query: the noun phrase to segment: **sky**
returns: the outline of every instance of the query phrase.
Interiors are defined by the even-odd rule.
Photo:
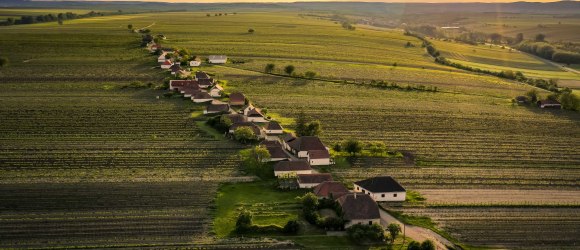
[[[522,1],[531,2],[557,2],[561,0],[516,0],[518,1],[510,0],[96,0],[99,1],[126,1],[159,2],[189,3],[202,2],[258,2],[262,3],[275,2],[323,2],[327,1],[336,2],[342,1],[349,2],[386,2],[409,3],[468,3],[472,2],[495,3],[501,3]],[[570,1],[577,1],[575,0],[567,0]]]

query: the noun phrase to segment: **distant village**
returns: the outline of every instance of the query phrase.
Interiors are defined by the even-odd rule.
[[[329,150],[317,136],[296,136],[292,133],[285,132],[281,124],[267,117],[260,108],[254,106],[243,93],[238,92],[230,93],[225,93],[224,88],[208,74],[202,71],[193,72],[192,68],[201,66],[202,60],[198,55],[183,67],[180,56],[174,49],[162,47],[152,41],[146,45],[150,52],[157,52],[158,56],[157,61],[162,69],[168,71],[178,79],[169,81],[169,90],[179,93],[185,98],[189,98],[195,103],[205,103],[204,115],[216,117],[226,117],[232,122],[225,134],[229,137],[233,137],[237,130],[244,128],[251,130],[259,142],[259,146],[268,150],[270,156],[263,162],[275,162],[273,168],[274,176],[282,180],[285,188],[312,189],[318,199],[336,201],[340,206],[346,228],[356,225],[380,225],[381,216],[377,202],[403,202],[406,198],[406,191],[396,180],[389,176],[380,176],[354,182],[354,190],[350,190],[340,182],[334,181],[330,173],[319,173],[311,166],[328,166],[333,165],[334,161],[331,157]],[[209,55],[206,63],[213,64],[226,64],[229,58],[224,55]],[[221,101],[223,97],[227,97],[227,101]]]

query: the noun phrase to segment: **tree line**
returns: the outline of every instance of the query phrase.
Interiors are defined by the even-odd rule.
[[[71,12],[61,13],[55,14],[57,15],[51,14],[33,16],[29,15],[21,16],[20,19],[10,18],[6,18],[8,19],[0,24],[0,25],[5,26],[27,24],[41,23],[48,22],[54,22],[56,21],[62,24],[64,20],[69,20],[90,17],[100,16],[104,16],[106,14],[99,12],[92,11],[85,14],[78,14]]]

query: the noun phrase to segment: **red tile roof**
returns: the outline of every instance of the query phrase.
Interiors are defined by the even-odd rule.
[[[349,193],[338,198],[337,201],[340,205],[342,209],[343,214],[343,218],[347,220],[365,220],[378,219],[380,218],[380,214],[378,206],[374,200],[370,196],[366,194],[356,193]]]
[[[326,150],[312,150],[308,151],[308,157],[311,159],[328,159],[330,158],[330,154],[329,154],[328,150],[324,149]]]
[[[327,181],[333,181],[331,174],[326,173],[322,173],[320,174],[299,174],[298,177],[298,182],[301,183],[314,184],[318,184]]]
[[[334,181],[325,181],[327,182],[323,182],[315,187],[313,192],[319,197],[325,197],[330,198],[331,196],[335,199],[347,193],[349,193],[349,191],[342,183]]]
[[[319,138],[315,136],[304,136],[298,138],[294,140],[289,143],[289,146],[297,151],[302,151],[321,150],[326,150],[326,148]]]

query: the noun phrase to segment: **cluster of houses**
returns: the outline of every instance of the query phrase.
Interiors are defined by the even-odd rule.
[[[380,224],[380,212],[377,202],[401,202],[405,200],[406,192],[404,188],[395,180],[389,176],[383,176],[375,177],[355,182],[353,191],[348,190],[342,183],[333,181],[330,174],[319,174],[319,176],[312,178],[304,178],[299,174],[299,179],[309,184],[304,186],[312,187],[315,182],[320,182],[314,186],[313,193],[320,199],[330,199],[334,200],[340,205],[343,215],[343,217],[346,221],[345,227],[347,228],[353,225],[360,224]]]

